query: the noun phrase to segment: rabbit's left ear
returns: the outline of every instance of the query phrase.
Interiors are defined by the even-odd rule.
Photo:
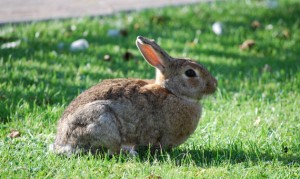
[[[165,52],[153,41],[147,39],[143,37],[139,36],[136,41],[137,46],[143,56],[148,63],[153,66],[157,68],[162,71],[170,62],[170,58],[172,58]]]

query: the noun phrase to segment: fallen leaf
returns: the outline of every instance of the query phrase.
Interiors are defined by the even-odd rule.
[[[134,56],[130,51],[126,51],[123,55],[123,59],[126,61],[128,61],[134,58]]]
[[[279,38],[285,39],[289,39],[290,37],[290,31],[287,29],[285,29],[283,30],[279,32],[278,32],[276,36]]]
[[[290,33],[288,29],[284,29],[282,32],[283,37],[288,38],[290,37]]]
[[[259,21],[258,20],[254,20],[253,22],[252,20],[251,27],[254,31],[255,30],[258,29],[261,25]]]
[[[134,25],[134,29],[137,30],[139,30],[141,26],[139,25],[141,24],[135,23]]]
[[[254,40],[250,39],[249,39],[245,41],[240,45],[240,49],[243,50],[250,49],[256,44]]]
[[[119,32],[121,36],[126,37],[128,36],[128,31],[125,29],[120,29],[120,31]]]
[[[7,97],[3,94],[0,94],[0,98],[1,100],[5,100],[6,98]]]
[[[19,135],[21,135],[19,131],[17,130],[12,129],[10,132],[11,133],[7,136],[10,138],[16,138],[21,136]]]
[[[152,174],[146,178],[151,179],[162,179],[162,177],[160,176],[154,175]]]
[[[151,22],[157,24],[162,24],[166,23],[169,18],[165,16],[155,15],[156,16],[152,16],[150,19]]]
[[[193,47],[197,45],[198,43],[198,38],[194,38],[194,40],[190,42],[186,42],[187,45],[191,47]]]

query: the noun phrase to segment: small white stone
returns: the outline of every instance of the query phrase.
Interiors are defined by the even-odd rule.
[[[71,31],[75,31],[77,29],[76,25],[71,25],[70,28]]]
[[[36,32],[35,34],[35,38],[39,38],[40,36],[40,32]]]
[[[221,35],[223,30],[223,26],[221,22],[215,22],[212,26],[212,28],[213,32],[217,35]]]
[[[266,30],[272,30],[273,29],[273,25],[271,24],[269,24],[266,26]]]
[[[86,50],[89,46],[89,44],[87,40],[85,39],[79,39],[71,43],[70,50],[73,51],[81,51]]]
[[[120,35],[120,31],[117,29],[112,29],[108,30],[108,31],[107,35],[111,37],[115,37]]]
[[[21,40],[16,40],[18,41],[8,42],[1,45],[1,49],[7,49],[14,48],[18,47],[21,43]]]

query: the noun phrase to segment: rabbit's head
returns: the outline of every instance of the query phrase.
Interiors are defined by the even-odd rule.
[[[205,67],[198,63],[192,60],[179,58],[174,58],[168,55],[154,40],[150,40],[144,37],[138,36],[136,42],[138,48],[145,59],[148,63],[156,68],[156,79],[155,83],[160,85],[168,90],[178,97],[192,101],[196,101],[202,98],[202,96],[214,93],[217,87],[217,81],[208,71]]]

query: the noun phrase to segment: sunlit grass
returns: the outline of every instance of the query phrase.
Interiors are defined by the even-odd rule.
[[[0,49],[0,117],[1,121],[0,132],[0,176],[4,178],[71,178],[75,177],[82,178],[143,178],[147,177],[178,178],[260,178],[264,177],[275,178],[299,178],[300,156],[300,111],[300,61],[300,16],[299,1],[280,1],[278,8],[268,8],[262,1],[236,2],[223,2],[157,9],[128,13],[121,13],[113,16],[52,21],[0,26],[0,44],[20,40],[22,44],[12,49]],[[67,104],[82,91],[104,79],[129,77],[138,78],[154,78],[154,70],[142,58],[135,46],[135,39],[139,34],[154,39],[173,56],[190,57],[204,64],[218,80],[218,90],[214,96],[203,99],[204,108],[202,118],[196,131],[187,142],[171,151],[163,151],[152,154],[147,151],[141,151],[138,157],[116,156],[110,157],[105,154],[95,156],[90,154],[69,157],[57,156],[48,151],[48,146],[53,142],[56,131],[56,123]],[[70,43],[80,38],[85,38],[89,43],[89,48],[81,52],[69,52]],[[215,35],[210,28],[216,20],[224,24],[224,33],[220,36]],[[125,29],[128,35],[113,37],[106,35],[110,29]],[[239,47],[246,39],[253,39],[256,43],[253,48],[241,51]],[[12,129],[20,131],[20,137],[12,138],[7,137]],[[123,55],[127,50],[135,56],[125,61]],[[255,19],[261,23],[255,31],[250,25]],[[110,55],[111,61],[104,61],[104,55]]]

